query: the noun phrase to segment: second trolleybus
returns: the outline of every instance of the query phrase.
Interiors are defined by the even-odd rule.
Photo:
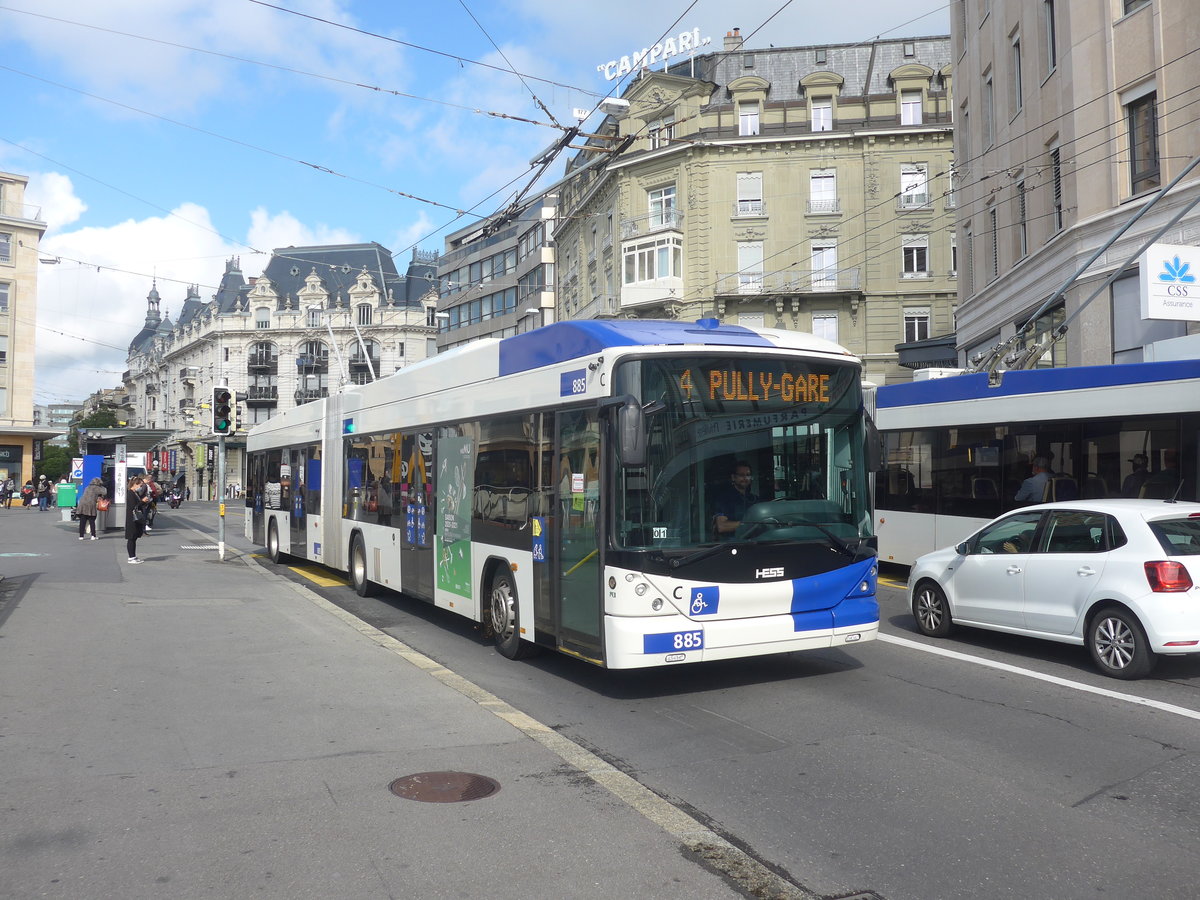
[[[985,373],[961,374],[874,389],[875,420],[884,445],[875,480],[875,525],[882,560],[910,565],[923,553],[954,545],[1003,512],[1033,502],[1121,497],[1196,500],[1200,469],[1200,359],[1007,371],[991,377]],[[1050,473],[1041,498],[1016,500],[1035,460],[1043,462]]]
[[[477,341],[400,370],[395,374],[289,410],[253,428],[248,437],[247,535],[273,558],[300,557],[346,572],[360,594],[383,585],[479,622],[511,659],[543,645],[613,669],[841,646],[873,639],[877,634],[876,559],[868,492],[869,449],[859,360],[837,345],[809,335],[700,322],[615,320],[562,322],[512,337]],[[733,533],[717,533],[714,508],[735,467],[749,467],[752,502]]]

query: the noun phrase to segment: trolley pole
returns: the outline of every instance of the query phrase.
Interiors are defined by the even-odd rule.
[[[219,561],[225,561],[225,496],[224,492],[226,463],[226,437],[222,433],[218,440],[218,471],[216,488],[219,507],[218,530],[218,553]]]

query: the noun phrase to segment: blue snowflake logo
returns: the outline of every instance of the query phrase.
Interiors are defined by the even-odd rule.
[[[1170,260],[1164,260],[1164,271],[1158,275],[1160,281],[1167,282],[1194,283],[1196,279],[1194,275],[1188,274],[1190,263],[1182,262],[1177,254]]]

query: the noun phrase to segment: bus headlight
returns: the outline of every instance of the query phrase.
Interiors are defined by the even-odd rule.
[[[661,610],[664,601],[660,598],[655,598],[651,604],[652,610],[656,612]]]
[[[640,582],[635,586],[634,591],[637,596],[641,597],[646,593],[648,589],[648,585],[644,582]]]

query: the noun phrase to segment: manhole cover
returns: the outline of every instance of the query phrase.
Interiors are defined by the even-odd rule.
[[[476,800],[492,795],[500,789],[499,783],[493,779],[481,775],[463,772],[444,771],[413,774],[396,779],[389,786],[389,790],[398,797],[424,802],[446,803]]]

